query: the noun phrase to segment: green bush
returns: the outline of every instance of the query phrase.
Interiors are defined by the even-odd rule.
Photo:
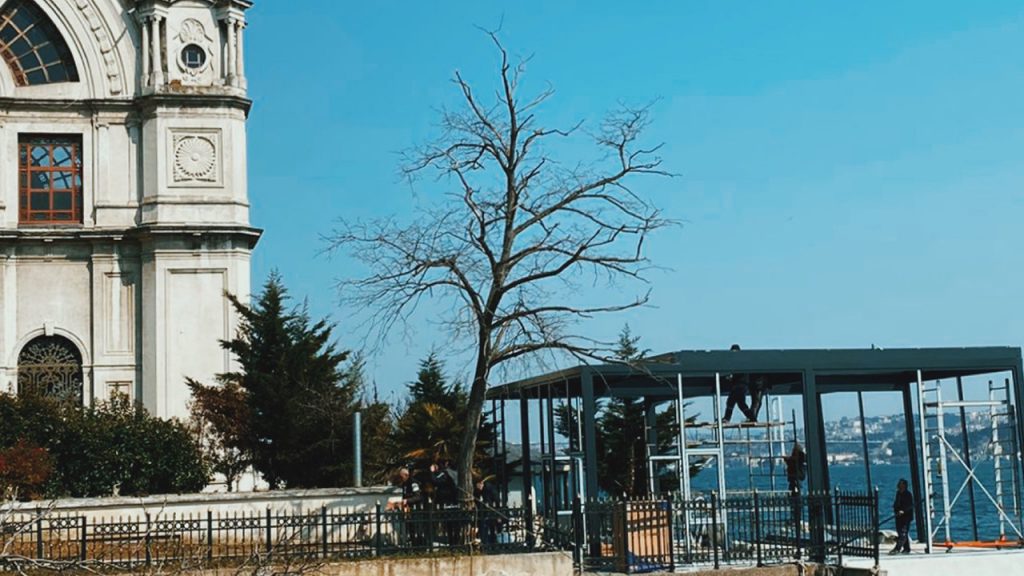
[[[134,496],[150,494],[192,492],[202,489],[208,483],[209,475],[196,443],[183,423],[155,418],[124,400],[117,400],[91,408],[61,406],[44,399],[0,396],[0,450],[24,441],[45,448],[52,458],[54,468],[45,487],[45,494],[50,497],[67,496],[79,497],[102,496],[117,493]]]

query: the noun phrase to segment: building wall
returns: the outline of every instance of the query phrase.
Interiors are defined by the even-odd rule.
[[[219,347],[219,340],[232,336],[238,323],[224,292],[247,298],[250,291],[250,255],[260,233],[249,225],[246,171],[246,123],[250,102],[246,99],[244,69],[244,16],[249,0],[35,0],[67,44],[78,71],[79,81],[20,86],[8,62],[0,63],[0,390],[18,393],[18,357],[25,345],[38,336],[64,336],[76,346],[83,362],[84,404],[101,401],[115,392],[126,393],[159,417],[187,416],[186,376],[210,383],[217,373],[232,369],[234,360]],[[19,137],[32,134],[75,135],[82,143],[82,218],[72,224],[40,225],[19,221]],[[191,68],[184,47],[200,47],[203,64]]]

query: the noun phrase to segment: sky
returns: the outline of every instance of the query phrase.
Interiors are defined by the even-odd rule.
[[[406,217],[444,192],[428,180],[411,187],[398,176],[400,152],[436,136],[439,107],[457,105],[460,97],[450,80],[457,69],[482,90],[494,86],[498,56],[481,29],[496,29],[511,54],[528,58],[526,91],[554,87],[555,94],[538,113],[548,125],[595,124],[619,102],[653,105],[647,142],[663,144],[664,166],[678,176],[637,182],[640,193],[682,225],[662,231],[647,244],[648,256],[663,269],[649,275],[650,307],[592,321],[581,329],[599,338],[613,339],[626,322],[652,352],[725,348],[813,348],[1008,345],[1024,344],[1024,308],[1020,303],[1024,270],[1017,231],[1024,218],[1024,8],[1020,1],[704,2],[523,1],[514,3],[462,1],[366,3],[329,0],[256,0],[245,36],[249,93],[254,103],[249,122],[249,189],[252,223],[265,231],[252,259],[254,290],[276,268],[296,301],[306,300],[313,315],[335,320],[341,347],[362,349],[361,311],[342,308],[334,284],[361,272],[350,260],[326,256],[324,239],[340,218]],[[428,351],[439,350],[454,378],[465,377],[467,357],[449,353],[449,339],[424,315],[413,320],[410,338],[393,338],[368,358],[368,374],[386,399],[398,398]],[[596,303],[617,294],[599,283],[581,297]],[[895,398],[872,404],[871,411],[886,414],[900,409]],[[825,411],[835,417],[852,414],[849,402]],[[586,150],[566,149],[569,158]]]

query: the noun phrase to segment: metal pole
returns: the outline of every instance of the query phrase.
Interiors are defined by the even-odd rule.
[[[862,438],[862,446],[865,469],[866,477],[866,486],[870,489],[872,486],[871,469],[868,448],[868,443],[866,433],[866,424],[864,411],[863,394],[859,390],[857,393],[858,399],[861,434]]]
[[[966,463],[968,467],[973,469],[972,464],[965,407],[962,404],[959,409],[960,417],[962,444]],[[979,536],[978,531],[976,507],[974,484],[973,478],[968,474],[968,492],[971,514],[972,532],[974,541],[978,541]],[[958,401],[963,402],[964,396],[962,378],[958,376],[956,379],[958,397]]]
[[[916,372],[918,406],[922,462],[922,475],[924,482],[924,492],[923,496],[924,508],[925,536],[926,552],[931,554],[932,544],[932,507],[929,453],[925,414],[924,389],[921,369]]]
[[[353,481],[353,487],[362,487],[362,459],[361,436],[361,412],[357,411],[354,413],[353,430],[353,452],[354,456]]]

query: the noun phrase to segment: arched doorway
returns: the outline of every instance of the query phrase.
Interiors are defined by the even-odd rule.
[[[41,336],[30,341],[21,351],[18,358],[18,395],[33,395],[68,403],[81,405],[83,398],[83,381],[82,358],[76,346],[69,339],[59,336]]]

